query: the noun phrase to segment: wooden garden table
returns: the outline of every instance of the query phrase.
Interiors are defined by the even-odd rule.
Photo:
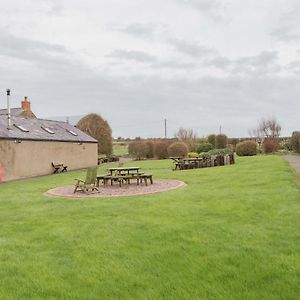
[[[138,174],[140,169],[140,167],[111,167],[113,168],[108,168],[108,172],[109,170],[111,177],[115,171],[118,175],[121,175],[125,173],[127,175],[134,174]]]

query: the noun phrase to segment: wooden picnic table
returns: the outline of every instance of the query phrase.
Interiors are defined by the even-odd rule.
[[[113,175],[114,171],[115,172],[120,175],[124,174],[124,173],[128,175],[135,173],[138,174],[140,169],[140,167],[111,167],[113,168],[108,168],[108,170],[110,173],[110,175]]]
[[[169,158],[174,161],[175,165],[175,170],[178,169],[182,170],[183,169],[195,168],[199,168],[203,160],[204,159],[200,157],[190,158],[189,158],[171,157]]]
[[[130,180],[133,179],[137,181],[137,185],[144,180],[146,186],[147,184],[147,179],[149,179],[151,184],[153,184],[152,174],[146,174],[142,172],[139,172],[140,168],[141,167],[111,167],[113,168],[108,168],[109,174],[103,175],[98,175],[97,178],[97,187],[102,179],[105,187],[107,185],[108,181],[110,181],[112,186],[114,181],[118,182],[120,186],[121,186],[123,182],[127,182],[127,184],[130,184]]]

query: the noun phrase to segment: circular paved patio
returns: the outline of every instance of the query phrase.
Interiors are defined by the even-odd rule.
[[[98,193],[97,191],[87,194],[80,192],[73,193],[74,189],[74,186],[58,187],[50,190],[45,193],[45,195],[55,197],[78,198],[82,199],[83,198],[109,197],[131,196],[138,195],[143,195],[157,193],[171,190],[180,188],[186,186],[184,182],[176,180],[154,180],[153,184],[148,184],[148,186],[142,185],[138,185],[135,183],[128,184],[130,185],[125,184],[120,187],[116,184],[112,186],[105,187],[100,185]]]

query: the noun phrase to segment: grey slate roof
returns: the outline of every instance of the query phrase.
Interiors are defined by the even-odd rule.
[[[20,115],[23,111],[23,109],[21,108],[11,108],[11,116],[20,116]],[[7,109],[0,109],[0,115],[7,115]]]
[[[65,122],[56,121],[41,119],[31,119],[13,116],[11,118],[11,123],[12,125],[10,130],[7,129],[7,115],[0,115],[0,139],[12,139],[25,140],[48,141],[75,142],[97,143],[97,141],[77,128]],[[29,132],[24,132],[14,125],[20,125],[25,128]],[[49,128],[54,134],[49,133],[42,128],[43,127]],[[76,136],[67,131],[70,130],[77,134]]]

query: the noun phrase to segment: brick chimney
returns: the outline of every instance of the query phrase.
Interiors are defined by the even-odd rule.
[[[28,102],[28,98],[29,97],[25,96],[23,101],[21,102],[21,106],[24,111],[31,111],[31,105],[29,100]]]

